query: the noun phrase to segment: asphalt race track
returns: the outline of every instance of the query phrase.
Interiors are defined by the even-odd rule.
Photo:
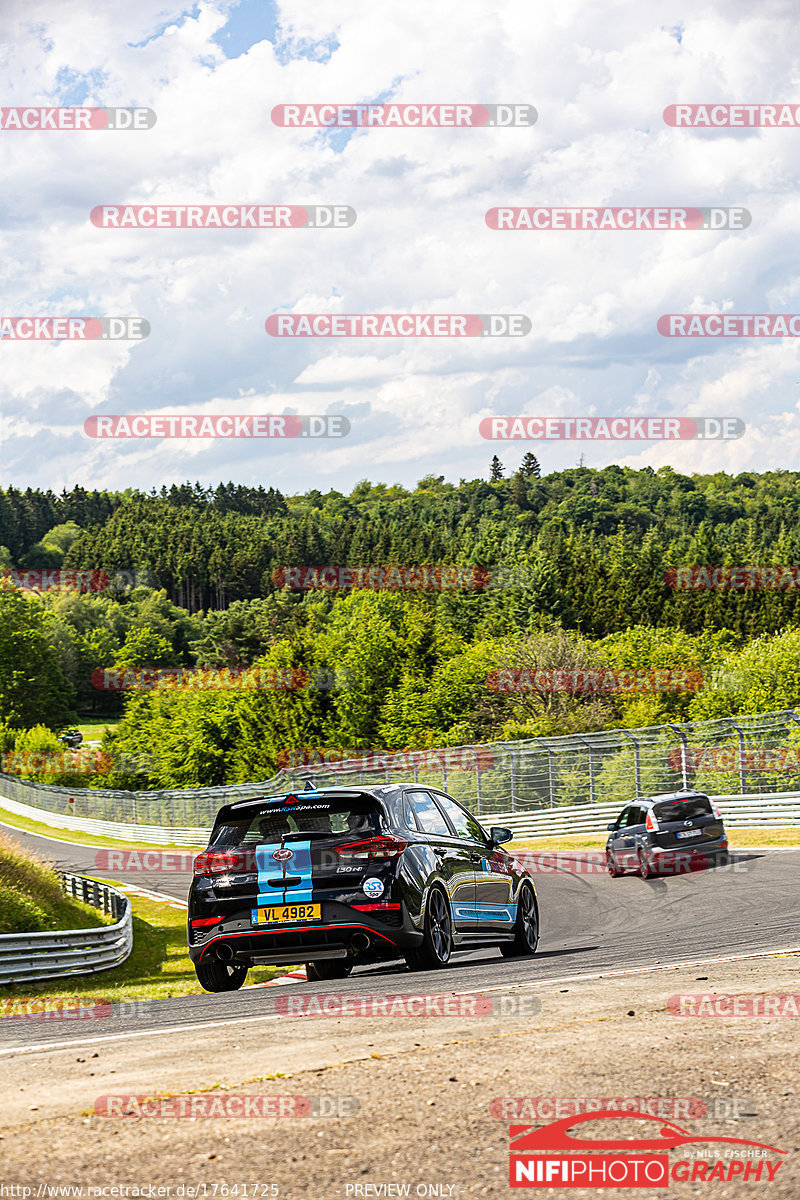
[[[734,852],[729,866],[645,881],[635,875],[614,879],[599,870],[585,871],[585,856],[553,853],[534,876],[540,905],[541,936],[539,953],[531,961],[507,961],[495,949],[455,955],[447,970],[409,975],[404,963],[360,968],[347,980],[244,990],[237,993],[193,996],[136,1003],[136,1016],[119,1015],[99,1040],[159,1029],[258,1019],[274,1013],[276,996],[289,988],[317,993],[366,994],[377,992],[470,992],[552,982],[751,953],[800,947],[800,848]],[[96,867],[97,848],[52,840],[5,827],[2,831],[63,869],[111,878],[184,900],[189,882],[188,873],[104,872]],[[23,1046],[55,1046],[86,1037],[80,1023],[60,1022],[57,1031],[42,1021],[22,1019],[0,1024],[0,1052]]]

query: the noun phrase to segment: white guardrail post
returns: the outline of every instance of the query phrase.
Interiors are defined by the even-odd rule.
[[[132,912],[129,898],[113,887],[79,876],[61,872],[62,888],[66,894],[100,909],[116,918],[114,924],[93,928],[74,930],[0,935],[0,985],[90,974],[116,967],[130,957],[133,947]]]

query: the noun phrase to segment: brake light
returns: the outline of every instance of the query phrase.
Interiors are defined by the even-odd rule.
[[[717,819],[722,820],[722,813],[716,805],[712,803],[711,806],[713,814]]]
[[[216,924],[223,920],[223,916],[215,916],[217,917],[201,918],[194,918],[190,920],[190,924],[194,927],[200,927],[211,926]]]
[[[647,810],[645,826],[647,831],[654,832],[658,830],[659,826],[652,810]]]
[[[250,871],[255,870],[255,859],[253,851],[249,850],[215,851],[204,851],[195,857],[193,865],[193,872],[195,876],[199,876]]]
[[[406,849],[409,843],[405,840],[394,836],[380,836],[364,840],[339,844],[333,847],[335,852],[339,857],[362,860],[381,859],[389,859],[397,857]]]

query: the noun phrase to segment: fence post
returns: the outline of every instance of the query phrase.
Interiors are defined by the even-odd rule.
[[[555,789],[553,763],[553,749],[547,746],[548,758],[549,785],[550,807],[554,808],[554,795]]]
[[[636,797],[638,798],[642,795],[641,782],[640,759],[640,750],[638,740],[626,730],[620,730],[619,732],[630,739],[634,745],[635,775]]]
[[[477,798],[477,814],[479,817],[482,813],[482,795],[481,784],[480,761],[479,755],[476,752],[475,757],[476,780]],[[513,752],[512,754],[512,804],[513,802]]]
[[[515,754],[513,746],[510,751],[511,798],[512,812],[516,812],[516,777]]]
[[[740,795],[746,795],[746,774],[744,761],[745,749],[744,734],[741,728],[731,718],[726,718],[727,723],[731,725],[738,735],[739,745],[739,755]]]
[[[594,804],[596,800],[594,774],[593,755],[592,744],[585,738],[579,735],[575,735],[578,740],[587,746],[589,755],[589,781],[590,803]]]
[[[681,742],[681,763],[682,785],[684,791],[688,790],[688,765],[687,767],[688,747],[687,740],[685,734],[678,725],[671,723],[666,723],[666,727],[675,731]]]

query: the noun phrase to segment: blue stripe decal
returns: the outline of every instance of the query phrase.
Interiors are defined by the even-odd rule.
[[[273,854],[281,849],[280,842],[258,845],[255,854],[258,877],[257,906],[308,903],[312,901],[311,841],[293,841],[284,845],[293,852],[292,858],[284,862],[274,859]],[[287,881],[281,886],[275,884],[282,879]]]
[[[516,918],[517,908],[516,904],[505,906],[480,903],[478,906],[459,909],[459,916],[463,919],[470,919],[478,922],[485,921],[513,923]]]

